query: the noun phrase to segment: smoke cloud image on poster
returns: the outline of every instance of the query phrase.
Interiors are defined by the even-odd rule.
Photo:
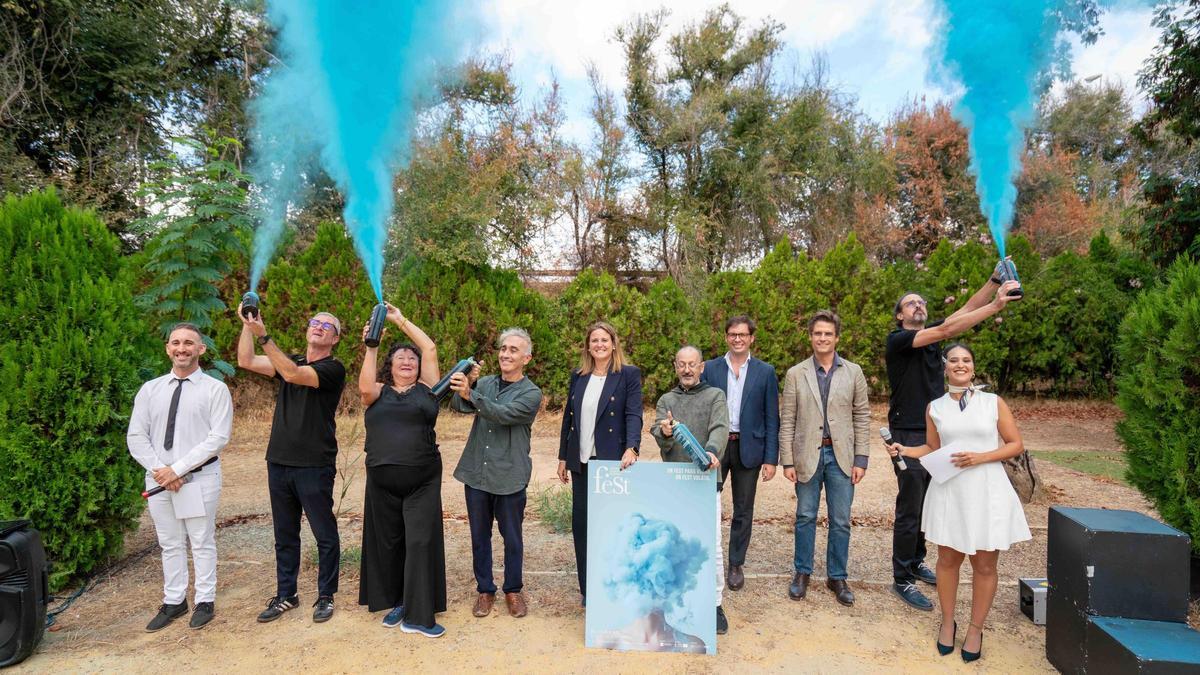
[[[716,654],[715,598],[716,558],[716,473],[679,463],[639,462],[622,472],[619,462],[594,460],[588,464],[588,536],[586,646],[622,650]]]

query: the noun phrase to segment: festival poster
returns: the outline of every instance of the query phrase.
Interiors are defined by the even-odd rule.
[[[622,472],[618,461],[591,460],[588,464],[588,542],[585,646],[620,650],[655,651],[716,654],[715,598],[716,571],[720,562],[716,557],[716,471],[702,471],[693,464],[640,461]]]

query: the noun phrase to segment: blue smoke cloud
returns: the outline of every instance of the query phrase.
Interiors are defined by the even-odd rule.
[[[616,535],[611,572],[603,583],[617,603],[636,610],[642,616],[657,607],[667,613],[684,608],[684,595],[697,586],[697,574],[709,556],[699,539],[684,537],[676,526],[665,521],[645,518],[640,512],[629,515],[619,526]]]
[[[1014,182],[1020,171],[1025,130],[1034,122],[1039,94],[1039,82],[1052,64],[1059,45],[1060,15],[1053,10],[1061,4],[1053,0],[940,0],[945,26],[941,39],[935,44],[942,75],[962,87],[963,94],[955,109],[955,116],[968,128],[971,163],[981,207],[1001,256],[1005,256],[1005,239],[1012,222],[1017,192]]]
[[[418,103],[432,91],[437,64],[450,64],[458,55],[466,32],[459,0],[268,0],[268,19],[279,31],[278,47],[281,64],[276,64],[252,110],[256,125],[251,170],[262,193],[261,220],[252,261],[251,284],[255,288],[284,228],[288,208],[298,206],[305,176],[319,165],[335,181],[345,200],[343,217],[377,296],[382,300],[383,255],[394,198],[392,183],[395,171],[408,160],[408,142]]]

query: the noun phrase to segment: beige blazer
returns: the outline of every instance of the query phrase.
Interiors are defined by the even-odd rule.
[[[823,435],[823,421],[820,392],[813,358],[808,358],[788,370],[785,379],[781,408],[779,445],[781,466],[794,465],[799,482],[808,482],[816,472],[820,459],[820,448]],[[860,366],[841,357],[839,366],[833,371],[828,400],[828,417],[834,453],[838,466],[850,477],[855,455],[869,456],[870,415],[867,384]]]

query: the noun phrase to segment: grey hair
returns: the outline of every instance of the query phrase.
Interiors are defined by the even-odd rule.
[[[525,355],[532,355],[532,339],[526,330],[518,327],[510,327],[501,332],[497,340],[497,347],[499,348],[507,338],[516,336],[526,342]]]
[[[686,351],[694,351],[699,359],[702,361],[704,359],[702,351],[697,347],[691,344],[687,344],[680,348],[676,353],[675,357],[678,359],[681,354]]]

